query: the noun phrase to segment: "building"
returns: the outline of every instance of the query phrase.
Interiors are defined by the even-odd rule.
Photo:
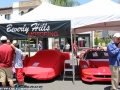
[[[13,6],[5,7],[0,8],[0,17],[4,18],[8,20],[9,20],[19,15],[22,15],[32,10],[41,4],[40,0],[28,0],[30,1],[25,1],[15,2],[14,1]]]
[[[39,0],[29,0],[27,1],[23,1],[15,2],[14,1],[13,6],[5,7],[1,7],[0,10],[0,18],[3,18],[9,20],[18,16],[19,15],[21,15],[26,14],[26,13],[31,11],[35,9],[33,8],[35,8],[41,4],[41,1]],[[65,45],[67,41],[70,45],[71,43],[71,39],[70,37],[68,38],[51,38],[45,39],[47,38],[43,39],[45,38],[35,38],[30,40],[30,45],[31,49],[32,49],[36,50],[38,43],[39,40],[43,40],[44,48],[45,49],[50,48],[48,49],[52,49],[54,42],[55,41],[59,43],[61,42],[65,44],[63,45]],[[92,36],[94,36],[92,31],[92,34],[91,31],[89,32],[81,33],[76,35],[76,40],[79,47],[79,48],[84,47],[90,47],[94,46],[93,41],[94,43],[94,40]],[[18,40],[19,43],[21,48],[27,47],[27,44],[26,45],[24,44],[29,42],[27,41],[29,40]],[[44,1],[48,2],[50,0],[41,0]]]

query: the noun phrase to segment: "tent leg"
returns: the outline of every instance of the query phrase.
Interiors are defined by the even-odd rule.
[[[28,38],[28,48],[29,58],[30,56],[30,38]]]
[[[74,31],[74,41],[76,41],[76,37],[75,28]]]
[[[92,47],[94,47],[94,31],[92,31]]]
[[[75,68],[74,61],[73,48],[73,40],[72,33],[72,29],[71,32],[71,43],[72,55],[72,62],[73,60],[72,64],[73,74],[73,84],[75,84]]]

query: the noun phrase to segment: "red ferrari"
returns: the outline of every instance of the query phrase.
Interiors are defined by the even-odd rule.
[[[87,51],[80,54],[79,69],[80,75],[80,79],[81,77],[82,81],[88,82],[101,81],[111,81],[111,73],[109,67],[109,62],[108,55],[107,51],[105,51],[102,49],[97,50],[95,49],[91,49],[87,50]]]

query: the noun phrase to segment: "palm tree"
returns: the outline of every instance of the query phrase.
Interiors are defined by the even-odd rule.
[[[80,3],[75,0],[49,0],[52,4],[65,7],[71,7],[80,5]]]

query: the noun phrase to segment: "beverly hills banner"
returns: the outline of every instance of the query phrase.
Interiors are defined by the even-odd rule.
[[[4,36],[3,35],[8,37],[11,38],[19,38],[17,39],[22,38],[20,39],[24,38],[41,37],[45,38],[52,37],[70,37],[70,21],[48,21],[46,22],[37,22],[21,23],[16,23],[4,24],[0,24],[0,36]]]

